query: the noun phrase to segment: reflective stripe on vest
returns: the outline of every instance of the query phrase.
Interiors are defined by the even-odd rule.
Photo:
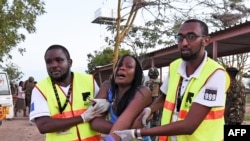
[[[83,100],[82,93],[88,92],[90,93],[90,97],[93,98],[94,94],[94,80],[92,75],[79,73],[74,73],[73,85],[72,90],[71,99],[72,97],[71,102],[68,103],[65,109],[62,114],[60,114],[57,103],[53,88],[49,77],[42,81],[37,84],[37,87],[44,96],[46,98],[50,112],[52,118],[68,118],[78,116],[85,112],[86,110],[89,106]],[[77,140],[86,141],[100,141],[101,137],[100,134],[95,131],[91,129],[90,125],[87,121],[87,123],[82,123],[72,127],[69,130],[69,134],[68,132],[64,134],[60,134],[56,132],[52,133],[47,133],[46,136],[46,141],[53,141],[57,140],[64,141],[79,141]],[[58,85],[56,85],[57,91],[62,104],[64,104],[66,97],[62,90],[61,89]]]
[[[183,135],[177,136],[177,141],[218,141],[223,139],[224,112],[224,107],[218,107],[216,108],[212,108],[204,120],[192,135]],[[203,67],[200,74],[199,78],[192,78],[189,83],[183,96],[183,99],[181,105],[180,111],[178,116],[178,120],[184,120],[188,112],[193,101],[202,87],[204,86],[206,82],[209,78],[216,70],[220,69],[226,71],[218,63],[209,58],[208,58]],[[180,79],[180,75],[177,73],[182,61],[183,60],[179,59],[170,64],[170,71],[169,80],[168,84],[169,84],[165,102],[164,105],[162,117],[162,125],[170,123],[172,120],[172,115],[175,108],[178,86]],[[226,76],[226,82],[225,87],[227,91],[230,84],[230,79],[225,71]],[[161,136],[160,141],[170,140],[172,138],[168,138],[165,136]],[[192,96],[186,103],[187,97],[191,92]],[[221,130],[216,134],[213,129]]]

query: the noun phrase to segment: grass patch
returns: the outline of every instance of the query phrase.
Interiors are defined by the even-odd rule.
[[[250,121],[250,113],[245,113],[244,120],[246,121]],[[246,103],[249,104],[250,104],[250,94],[247,94],[246,97]]]
[[[250,95],[248,95],[250,94],[246,95],[246,103],[250,104]]]
[[[245,115],[244,120],[246,121],[250,121],[250,115]]]

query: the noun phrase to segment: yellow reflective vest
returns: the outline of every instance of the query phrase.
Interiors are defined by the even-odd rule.
[[[199,126],[192,135],[178,135],[177,138],[178,141],[223,141],[224,119],[224,107],[213,107]],[[213,60],[208,58],[204,65],[198,78],[192,78],[189,83],[183,96],[180,109],[178,116],[178,120],[184,120],[188,113],[190,109],[191,105],[201,89],[206,83],[206,82],[215,71],[220,69],[225,71],[226,78],[225,95],[230,83],[230,78],[223,67]],[[170,64],[169,80],[167,93],[164,105],[161,123],[163,125],[171,123],[173,114],[176,104],[176,100],[178,93],[178,87],[181,76],[178,71],[182,61],[183,60],[179,59]],[[160,141],[171,141],[171,137],[164,136],[160,136]]]
[[[83,93],[90,93],[90,97],[92,97],[93,99],[94,93],[94,80],[92,75],[79,73],[74,73],[74,77],[72,87],[71,100],[67,105],[64,111],[60,114],[57,101],[56,98],[52,85],[51,80],[49,77],[43,80],[37,84],[37,87],[43,95],[47,101],[51,116],[51,118],[68,118],[78,116],[82,114],[89,106],[88,102],[83,100],[82,92]],[[86,123],[82,123],[72,127],[69,129],[61,132],[47,133],[46,136],[46,141],[98,141],[102,140],[100,134],[92,130],[89,123],[87,121]],[[66,98],[66,96],[58,85],[56,83],[56,87],[62,107],[64,105]]]

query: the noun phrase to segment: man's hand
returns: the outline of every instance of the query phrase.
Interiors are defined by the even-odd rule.
[[[149,117],[151,113],[151,109],[148,107],[146,108],[144,108],[143,113],[142,122],[145,128],[147,125],[147,120]]]
[[[93,104],[93,106],[96,112],[99,113],[103,113],[107,111],[110,105],[109,101],[106,99],[89,99]]]
[[[129,130],[115,131],[113,132],[117,135],[120,136],[121,140],[122,141],[130,141],[134,139],[135,139],[135,129],[131,129]]]
[[[83,122],[87,122],[93,119],[93,118],[103,116],[98,112],[96,112],[94,107],[92,106],[90,106],[85,112],[81,114],[81,116],[83,120]]]

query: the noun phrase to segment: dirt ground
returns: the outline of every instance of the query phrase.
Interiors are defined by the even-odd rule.
[[[18,116],[12,119],[3,120],[2,124],[0,127],[0,140],[3,141],[45,141],[45,135],[39,133],[39,132],[35,125],[33,125],[28,121],[28,117],[22,117],[22,113],[21,112],[16,115]]]
[[[1,141],[44,141],[45,139],[45,135],[41,134],[40,134],[35,125],[31,125],[29,122],[27,117],[22,117],[22,113],[18,113],[18,116],[11,120],[4,120],[1,126],[0,127],[0,137]],[[250,104],[248,104],[246,110],[246,114],[250,114]],[[250,121],[244,121],[243,124],[248,125],[250,125]]]

